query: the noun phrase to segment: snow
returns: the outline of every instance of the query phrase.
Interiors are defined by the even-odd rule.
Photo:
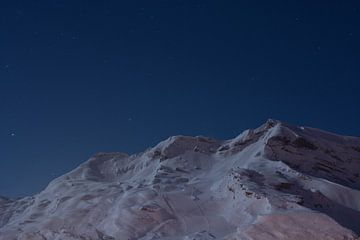
[[[311,128],[297,127],[272,119],[256,129],[249,129],[232,139],[224,141],[204,137],[174,136],[141,153],[130,156],[124,153],[99,153],[69,173],[55,179],[41,192],[33,196],[15,200],[0,197],[0,240],[20,239],[71,239],[112,239],[116,240],[139,239],[143,240],[230,239],[357,239],[356,233],[360,233],[360,180],[358,174],[360,170],[360,138],[346,137]]]

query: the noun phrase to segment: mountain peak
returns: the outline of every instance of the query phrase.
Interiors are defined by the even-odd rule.
[[[265,124],[270,127],[272,127],[278,124],[282,124],[283,123],[279,120],[277,120],[275,119],[270,118],[268,119],[267,120]]]

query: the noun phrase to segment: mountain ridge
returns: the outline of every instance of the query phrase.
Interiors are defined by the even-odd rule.
[[[228,140],[218,140],[202,136],[173,136],[140,153],[131,155],[124,153],[98,153],[72,171],[51,181],[43,191],[35,195],[16,200],[0,200],[0,240],[63,239],[120,239],[162,240],[171,239],[295,239],[359,239],[360,225],[356,220],[360,218],[360,153],[357,149],[360,145],[360,138],[339,135],[308,127],[298,127],[270,118],[267,122],[255,129],[246,130],[236,137]]]

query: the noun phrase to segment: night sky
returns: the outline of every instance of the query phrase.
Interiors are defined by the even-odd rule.
[[[0,2],[0,195],[15,197],[36,193],[45,187],[50,180],[74,168],[95,153],[104,151],[139,152],[172,135],[203,135],[223,139],[233,138],[245,129],[257,127],[270,117],[296,124],[316,127],[342,134],[360,136],[360,0],[304,0],[300,1],[212,0],[144,0],[140,1],[98,0],[10,0]]]

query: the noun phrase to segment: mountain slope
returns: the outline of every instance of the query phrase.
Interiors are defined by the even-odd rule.
[[[234,139],[223,141],[202,137],[175,136],[142,153],[129,156],[123,153],[99,153],[71,172],[52,181],[45,190],[34,196],[16,200],[0,198],[0,240],[21,239],[117,239],[121,240],[134,239],[148,240],[155,239],[197,239],[359,239],[356,233],[360,233],[360,138],[341,136],[310,128],[296,127],[274,120],[270,120],[255,130],[247,130]]]

